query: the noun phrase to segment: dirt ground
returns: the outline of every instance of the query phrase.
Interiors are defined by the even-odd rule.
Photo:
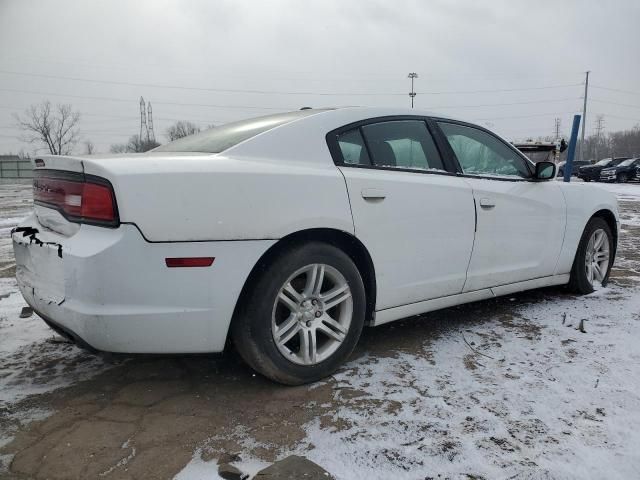
[[[314,385],[291,388],[277,385],[251,372],[231,350],[220,356],[133,357],[95,358],[58,339],[48,339],[12,360],[14,366],[24,361],[27,378],[43,379],[49,374],[71,378],[66,387],[27,396],[0,409],[0,429],[13,437],[0,450],[6,464],[0,476],[7,479],[174,478],[195,458],[204,463],[235,455],[258,462],[272,462],[287,452],[307,453],[339,478],[351,478],[347,458],[335,472],[322,459],[331,457],[331,441],[337,451],[355,452],[353,478],[367,478],[366,471],[355,467],[361,463],[389,468],[377,478],[426,478],[425,468],[436,478],[490,478],[486,472],[504,471],[504,477],[557,478],[565,470],[552,471],[542,459],[550,449],[566,459],[572,443],[563,443],[568,436],[589,446],[590,438],[603,438],[595,447],[607,448],[618,441],[604,423],[623,417],[613,415],[589,403],[580,414],[580,385],[558,387],[560,375],[548,369],[557,364],[561,370],[585,360],[585,372],[594,372],[595,357],[601,364],[614,347],[591,337],[588,343],[576,328],[563,330],[567,314],[554,314],[553,324],[531,313],[540,305],[558,305],[576,321],[585,301],[559,289],[544,289],[444,310],[372,329],[366,329],[352,360],[334,377]],[[640,226],[626,225],[607,302],[614,302],[639,284]],[[583,378],[591,392],[605,392],[607,372]],[[558,399],[558,414],[527,414],[537,403]],[[640,467],[638,455],[617,449],[612,455],[629,464],[629,473]],[[620,202],[629,218],[639,218],[640,202]],[[593,303],[590,331],[600,329],[598,303]],[[630,375],[637,374],[638,354],[631,353]],[[94,372],[87,377],[80,374],[89,363]],[[492,387],[491,402],[479,396]],[[525,385],[531,393],[528,399],[519,398]],[[475,383],[470,387],[459,382],[458,376]],[[473,471],[474,462],[491,464]],[[546,476],[532,475],[545,465]],[[70,358],[60,371],[60,357]],[[606,398],[618,395],[613,386]],[[382,380],[376,380],[380,369],[385,369]],[[17,194],[11,202],[23,204]],[[630,313],[628,321],[640,321]],[[0,265],[10,275],[8,264]],[[511,344],[518,352],[505,350]]]

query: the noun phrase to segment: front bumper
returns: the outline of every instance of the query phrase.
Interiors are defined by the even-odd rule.
[[[600,179],[600,173],[598,172],[579,172],[577,176],[582,179],[585,180],[589,180],[596,181]]]
[[[12,234],[16,263],[16,276],[19,287],[27,303],[52,325],[90,348],[103,351],[125,353],[192,353],[219,352],[223,350],[235,304],[246,279],[258,259],[276,241],[268,240],[151,243],[146,241],[134,225],[124,224],[115,229],[84,225],[73,236],[65,237],[42,227],[33,214],[20,225],[38,230],[34,237],[18,232]],[[213,266],[204,268],[166,268],[165,257],[216,257]]]
[[[614,172],[613,174],[601,174],[599,180],[602,182],[616,182],[617,180],[617,176]]]

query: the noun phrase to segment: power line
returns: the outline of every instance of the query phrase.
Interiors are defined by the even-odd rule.
[[[261,94],[280,95],[305,95],[328,96],[404,96],[404,93],[377,92],[323,92],[301,91],[262,90],[244,89],[228,89],[185,86],[161,84],[152,84],[128,82],[62,76],[56,75],[18,72],[4,70],[0,70],[0,73],[11,75],[26,76],[93,83],[141,87],[201,91],[227,93]],[[502,89],[472,90],[429,92],[416,92],[420,94],[431,95],[478,93],[524,91],[560,88],[578,86],[583,85],[579,83],[574,84],[550,85],[546,86],[536,87]]]
[[[444,106],[437,106],[433,105],[428,108],[432,109],[444,109],[467,108],[494,107],[497,106],[505,106],[524,105],[529,104],[552,103],[570,101],[578,100],[581,97],[570,97],[572,98],[567,98],[547,100],[540,100],[517,102],[502,103],[486,104],[466,105]]]
[[[500,92],[528,91],[535,90],[551,89],[560,88],[580,86],[584,84],[580,83],[576,83],[574,84],[552,85],[547,86],[519,88],[499,89],[470,90],[449,91],[431,92],[417,92],[418,94],[427,95],[461,94],[487,93]]]
[[[128,103],[132,101],[130,98],[106,97],[64,94],[16,89],[0,88],[0,91],[6,91],[16,93],[20,93],[40,95],[86,99],[104,101],[110,101]],[[271,107],[261,107],[245,105],[230,105],[208,104],[192,103],[170,102],[160,102],[156,101],[155,104],[179,106],[188,106],[205,107],[227,109],[244,109],[267,110],[283,111],[283,108]],[[297,107],[292,107],[288,109],[293,111]]]
[[[493,120],[513,119],[538,117],[547,116],[563,115],[574,114],[576,110],[568,112],[556,112],[536,114],[526,115],[511,116],[499,117],[479,118],[475,118],[474,121]]]
[[[629,104],[609,101],[596,99],[591,99],[591,101],[599,103],[604,103],[619,106],[631,108],[640,109],[640,105]]]
[[[592,85],[592,88],[616,92],[623,93],[640,96],[640,92],[613,88],[605,87],[596,85]]]

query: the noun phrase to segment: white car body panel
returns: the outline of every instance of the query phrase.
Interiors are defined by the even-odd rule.
[[[235,303],[247,277],[259,258],[275,241],[271,240],[249,241],[150,243],[144,240],[135,226],[122,224],[117,230],[83,225],[76,234],[68,238],[51,231],[42,231],[36,235],[41,242],[63,243],[61,259],[55,245],[38,246],[20,233],[13,233],[18,285],[26,301],[42,316],[78,336],[92,348],[112,352],[147,353],[222,352]],[[165,259],[185,256],[215,256],[214,265],[209,268],[166,268]],[[33,214],[21,225],[41,227]]]
[[[342,167],[350,194],[356,235],[367,247],[374,263],[378,288],[376,309],[380,310],[439,297],[456,294],[462,291],[473,246],[475,216],[471,188],[463,179],[448,175],[422,174],[399,171],[376,170]],[[362,189],[377,189],[385,198],[364,199]]]
[[[218,352],[224,348],[233,312],[248,276],[261,257],[287,235],[311,229],[331,229],[356,238],[368,252],[375,270],[376,298],[374,325],[437,309],[532,288],[567,283],[578,243],[588,219],[601,209],[612,213],[619,225],[616,197],[596,187],[555,182],[502,181],[426,172],[336,167],[325,140],[328,132],[351,123],[376,117],[432,114],[409,109],[346,108],[316,113],[260,134],[218,154],[154,152],[139,155],[71,157],[42,157],[44,168],[98,176],[112,182],[121,224],[115,228],[74,224],[52,209],[37,204],[35,211],[21,226],[38,229],[37,239],[54,245],[36,246],[19,232],[13,232],[18,284],[27,302],[43,317],[72,333],[94,348],[111,352],[150,353]],[[166,268],[165,257],[216,257],[211,268]],[[478,205],[484,197],[495,202],[496,208],[484,211]],[[386,197],[381,201],[363,199],[362,190]]]
[[[467,273],[467,278],[464,288],[465,292],[554,275],[565,233],[565,200],[558,182],[505,181],[479,178],[464,177],[472,188],[477,207],[477,230],[473,250],[473,255]]]

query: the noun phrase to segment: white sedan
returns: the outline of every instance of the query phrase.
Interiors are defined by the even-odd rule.
[[[221,352],[230,339],[247,363],[261,374],[287,385],[313,381],[332,373],[352,352],[365,325],[373,326],[441,308],[550,285],[567,285],[576,292],[588,293],[607,280],[614,257],[619,229],[617,202],[611,194],[588,185],[556,182],[554,163],[532,163],[502,138],[477,125],[415,110],[346,108],[292,112],[232,123],[172,142],[145,154],[118,156],[45,156],[35,159],[34,213],[12,233],[17,266],[16,275],[24,299],[55,330],[94,350],[131,353],[172,353]]]

